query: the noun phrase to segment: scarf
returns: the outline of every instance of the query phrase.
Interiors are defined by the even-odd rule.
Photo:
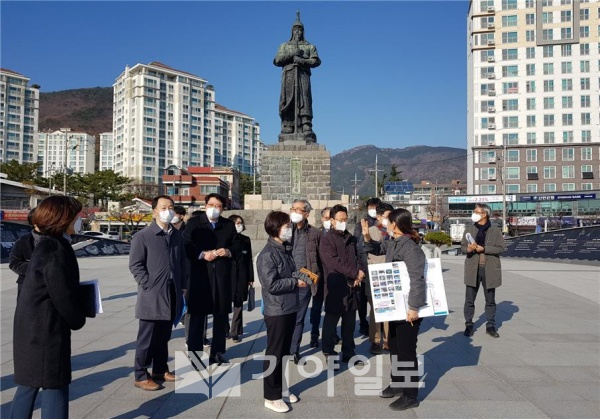
[[[487,230],[491,227],[491,223],[488,218],[485,224],[481,225],[478,223],[474,223],[475,226],[478,230],[475,240],[477,245],[484,246],[485,244],[485,238]]]

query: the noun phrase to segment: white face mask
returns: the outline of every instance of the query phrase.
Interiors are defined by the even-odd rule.
[[[218,219],[221,213],[219,209],[212,207],[208,207],[210,208],[206,208],[206,213],[207,217],[211,220],[215,220]]]
[[[377,218],[376,217],[377,214],[376,209],[369,209],[368,212],[369,217],[373,218]]]
[[[331,222],[330,220],[327,220],[323,221],[323,227],[324,229],[329,230],[331,227]]]
[[[290,215],[291,222],[294,223],[298,223],[302,221],[304,217],[303,216],[302,214],[299,214],[295,212],[292,212]]]
[[[244,229],[244,225],[242,224],[236,224],[235,226],[237,233],[242,233],[242,232]]]
[[[166,209],[159,212],[159,220],[163,223],[167,224],[171,222],[174,218],[175,214],[173,210]]]
[[[342,232],[346,230],[346,222],[336,222],[335,229],[338,231],[342,231]]]
[[[471,216],[471,220],[475,223],[479,222],[481,220],[482,216],[479,214],[473,213]]]
[[[75,234],[79,234],[81,232],[82,228],[82,219],[79,217],[75,220],[74,227],[73,226],[74,232]]]
[[[292,236],[292,229],[287,227],[283,227],[281,231],[279,237],[283,242],[291,240]]]
[[[381,222],[381,223],[383,227],[387,227],[389,223],[389,220],[387,218],[383,218]]]
[[[179,217],[180,216],[175,215],[171,221],[172,224],[176,224],[180,222],[181,221]]]

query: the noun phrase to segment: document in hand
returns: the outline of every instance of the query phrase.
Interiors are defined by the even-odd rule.
[[[80,282],[79,287],[79,298],[85,313],[85,317],[94,318],[98,314],[103,313],[103,310],[98,280],[92,280]]]
[[[408,305],[407,301],[410,289],[410,279],[404,262],[391,262],[389,263],[373,264],[368,266],[374,312],[376,322],[406,320]],[[427,259],[424,273],[427,284],[426,306],[419,308],[419,317],[439,316],[448,314],[448,308],[441,267],[441,260],[437,258]]]

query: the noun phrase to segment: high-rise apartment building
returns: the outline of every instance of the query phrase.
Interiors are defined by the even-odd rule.
[[[468,15],[468,100],[467,106],[468,194],[502,194],[600,190],[600,45],[600,3],[596,1],[559,0],[471,0]]]
[[[37,142],[39,100],[39,85],[28,86],[29,78],[11,70],[5,69],[0,69],[0,161],[5,162],[16,160],[20,163],[35,163],[37,159]]]
[[[113,133],[111,132],[99,133],[99,171],[109,170],[114,170],[114,150]]]
[[[158,184],[167,167],[174,165],[185,168],[191,166],[233,166],[245,173],[251,174],[258,161],[260,149],[259,125],[252,118],[216,105],[214,88],[203,79],[187,72],[176,70],[157,62],[138,64],[131,68],[127,67],[114,83],[113,128],[114,152],[114,169],[117,174],[130,177],[141,183]]]
[[[63,128],[54,132],[38,133],[38,156],[37,161],[43,164],[40,168],[43,177],[51,177],[58,173],[66,173],[71,174],[76,173],[83,174],[95,172],[95,137],[83,132],[74,132],[67,128]]]

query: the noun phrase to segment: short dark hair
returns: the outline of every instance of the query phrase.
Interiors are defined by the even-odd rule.
[[[72,197],[64,196],[50,196],[42,201],[36,208],[32,218],[32,222],[42,234],[50,236],[59,237],[63,235],[67,230],[69,226],[82,209],[82,205],[79,201]]]
[[[387,211],[393,211],[394,209],[392,205],[387,203],[382,202],[377,206],[376,211],[376,212],[378,215],[382,215]]]
[[[348,211],[346,207],[342,205],[338,204],[332,207],[330,211],[330,218],[335,219],[335,215],[339,212],[344,212],[348,215]]]
[[[267,216],[264,223],[265,232],[271,237],[279,237],[279,232],[282,226],[290,223],[291,221],[288,213],[280,211],[271,211]]]
[[[234,214],[231,215],[227,218],[235,223],[239,220],[243,225],[243,230],[241,231],[245,231],[246,229],[245,223],[243,218],[240,215]]]
[[[382,201],[378,198],[374,197],[369,199],[366,201],[366,206],[368,207],[374,205],[379,205]]]
[[[174,212],[178,215],[185,216],[187,213],[186,209],[182,206],[174,206]]]
[[[157,196],[152,199],[151,206],[152,209],[155,209],[158,204],[158,201],[161,199],[169,199],[174,206],[174,202],[172,198],[168,195],[160,195],[158,196]]]
[[[407,210],[403,208],[394,209],[390,214],[388,218],[390,222],[393,222],[396,226],[403,234],[408,235],[411,239],[417,243],[420,241],[420,237],[417,231],[413,229],[412,218],[412,214]]]
[[[227,203],[225,197],[217,193],[212,193],[205,196],[205,203],[206,205],[211,198],[215,198],[219,200],[224,208],[225,208]]]
[[[325,212],[328,211],[330,212],[331,208],[331,207],[328,206],[328,207],[323,208],[320,213],[323,218]]]
[[[196,210],[191,213],[191,218],[196,217],[205,213],[205,211],[200,210]]]
[[[34,208],[30,210],[27,217],[27,221],[30,226],[33,226],[33,221],[32,223],[33,216],[35,212],[35,208]]]

